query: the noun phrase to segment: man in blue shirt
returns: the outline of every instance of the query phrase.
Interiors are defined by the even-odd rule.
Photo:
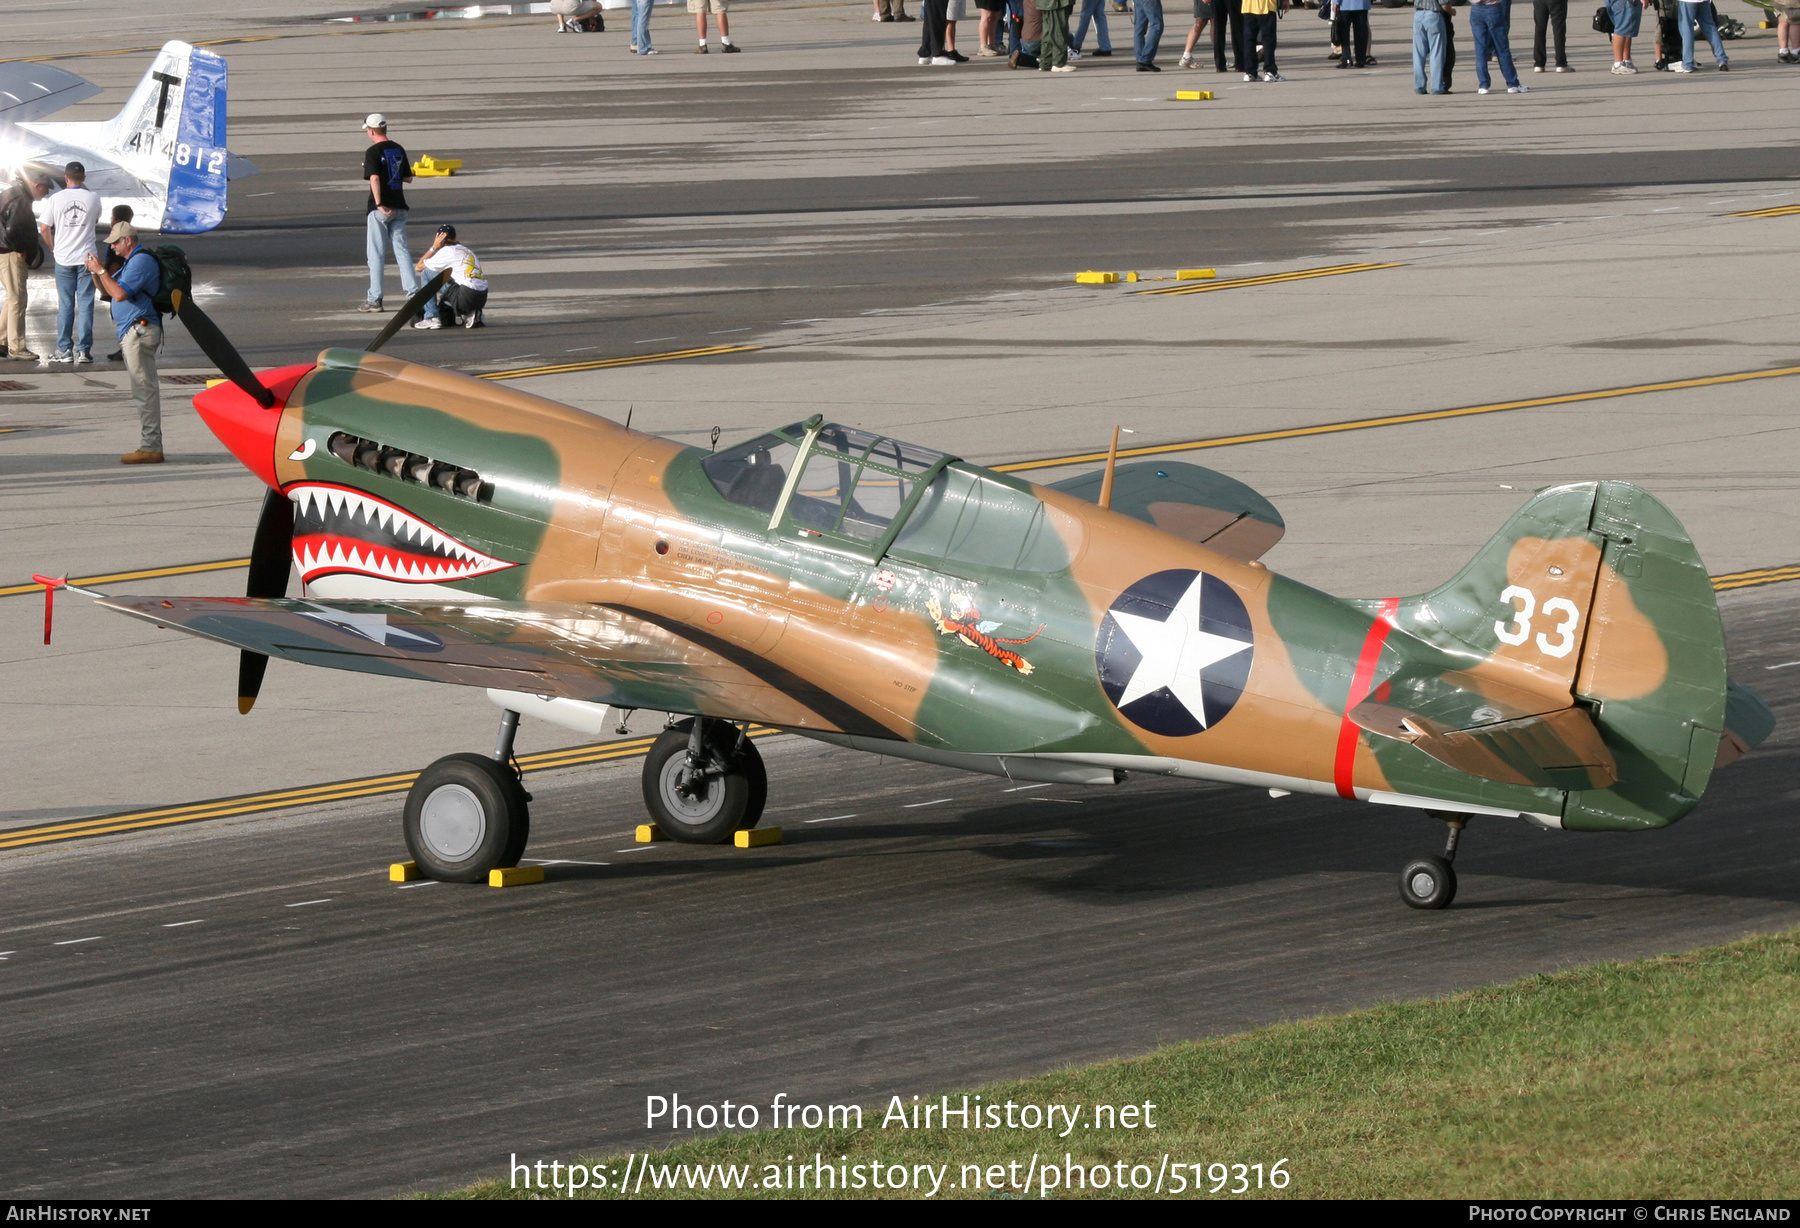
[[[156,258],[137,244],[137,230],[128,222],[115,223],[106,239],[110,250],[123,262],[115,279],[93,255],[88,256],[87,268],[102,291],[112,299],[111,311],[140,418],[141,436],[139,449],[120,457],[123,464],[151,464],[164,462],[156,356],[163,339],[163,327],[152,297],[161,287],[161,270]]]

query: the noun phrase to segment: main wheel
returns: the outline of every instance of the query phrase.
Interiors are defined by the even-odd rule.
[[[671,839],[682,842],[712,844],[728,841],[737,830],[753,828],[759,820],[767,797],[767,776],[757,747],[733,725],[719,721],[709,722],[703,763],[697,775],[688,764],[688,748],[693,722],[690,718],[663,732],[653,745],[644,763],[642,783],[646,807],[659,829]]]
[[[1440,857],[1425,856],[1408,863],[1401,873],[1399,886],[1401,898],[1410,908],[1431,910],[1447,908],[1453,900],[1457,889],[1456,875],[1451,864]]]
[[[491,869],[516,866],[529,840],[528,798],[511,767],[479,754],[461,753],[439,759],[422,772],[409,792],[404,810],[403,829],[407,849],[423,875],[438,882],[483,882]]]

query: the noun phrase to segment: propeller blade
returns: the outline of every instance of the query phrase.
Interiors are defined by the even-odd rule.
[[[396,314],[366,348],[366,352],[375,353],[399,331],[421,315],[425,304],[449,276],[449,270],[445,269],[438,272],[407,300]]]
[[[266,493],[253,542],[246,592],[250,598],[278,598],[286,595],[290,565],[293,531],[293,503],[281,492],[271,489]],[[243,650],[240,657],[238,704],[240,714],[248,714],[259,693],[268,658],[263,654]]]
[[[276,403],[274,395],[262,384],[222,332],[188,295],[176,290],[171,295],[176,307],[176,314],[200,348],[226,377],[265,409],[273,408]]]

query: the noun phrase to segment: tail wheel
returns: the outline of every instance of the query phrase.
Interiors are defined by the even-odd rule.
[[[423,875],[440,882],[484,882],[492,869],[517,866],[529,839],[528,798],[512,768],[480,754],[462,753],[439,759],[422,772],[408,793],[402,827],[409,853]]]
[[[682,842],[708,844],[727,842],[736,831],[754,827],[761,817],[767,794],[767,777],[758,749],[738,727],[722,721],[708,721],[698,765],[689,761],[693,722],[690,718],[664,731],[653,745],[644,763],[642,782],[646,807],[658,827],[671,839]]]
[[[1447,860],[1433,855],[1416,859],[1405,866],[1401,873],[1399,887],[1402,901],[1412,908],[1426,910],[1447,909],[1456,894],[1457,882],[1453,867]]]

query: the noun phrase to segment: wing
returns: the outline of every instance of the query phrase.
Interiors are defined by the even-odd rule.
[[[71,72],[44,63],[15,62],[0,64],[0,122],[15,123],[38,119],[101,93],[101,87]]]
[[[111,597],[98,603],[117,611],[221,643],[301,664],[457,685],[518,691],[630,708],[683,712],[790,728],[832,730],[893,737],[886,729],[846,717],[844,704],[764,660],[720,644],[707,645],[607,607],[556,603],[357,601],[167,597]]]
[[[1285,532],[1285,521],[1267,499],[1245,484],[1213,470],[1189,464],[1164,461],[1116,465],[1110,504],[1111,510],[1147,522],[1170,533],[1246,561],[1255,560],[1279,541]],[[1056,483],[1051,487],[1097,503],[1104,475],[1097,472]]]

